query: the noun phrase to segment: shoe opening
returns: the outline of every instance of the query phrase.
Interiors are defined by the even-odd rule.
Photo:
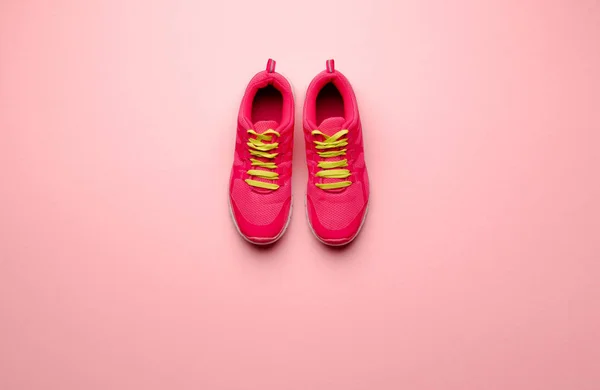
[[[258,90],[253,100],[252,107],[252,122],[255,123],[261,121],[274,121],[280,124],[282,120],[283,102],[283,97],[280,91],[273,86],[270,85]]]
[[[316,101],[316,122],[318,126],[326,119],[334,117],[344,117],[345,113],[344,100],[339,90],[334,84],[330,82],[323,87],[318,93]]]

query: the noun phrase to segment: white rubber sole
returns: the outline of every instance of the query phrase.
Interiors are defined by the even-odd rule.
[[[258,242],[254,241],[249,237],[245,236],[241,231],[235,219],[232,208],[230,198],[228,198],[228,203],[230,215],[237,231],[242,238],[251,244],[261,246],[265,246],[273,244],[279,240],[283,236],[287,229],[290,223],[292,215],[293,205],[293,197],[290,205],[290,209],[288,217],[285,225],[281,232],[275,237],[271,240],[267,242]]]
[[[305,211],[307,222],[309,226],[312,233],[318,241],[325,245],[333,247],[342,247],[349,244],[356,239],[362,229],[367,217],[368,211],[368,202],[367,204],[363,218],[359,227],[355,235],[350,238],[349,241],[343,243],[337,244],[330,243],[325,241],[318,236],[314,230],[310,221],[308,214],[307,200],[307,196],[305,194]]]

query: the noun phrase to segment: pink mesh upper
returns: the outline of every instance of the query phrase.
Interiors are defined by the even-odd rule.
[[[241,215],[245,219],[258,226],[264,226],[273,222],[281,211],[285,201],[289,198],[286,191],[267,191],[258,189],[248,191],[248,185],[243,181],[238,179],[233,182],[231,193],[232,199],[238,207]]]
[[[347,227],[354,220],[364,207],[365,203],[362,189],[358,186],[351,186],[346,188],[343,192],[337,193],[326,192],[319,189],[311,191],[309,197],[315,209],[318,220],[326,229],[335,230],[341,230]]]

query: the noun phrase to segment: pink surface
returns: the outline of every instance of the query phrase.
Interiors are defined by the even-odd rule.
[[[0,11],[0,389],[82,389],[331,390],[598,389],[600,385],[600,77],[600,4],[595,0],[419,1],[272,2],[268,1],[3,1]],[[306,86],[329,57],[353,83],[360,105],[372,191],[370,213],[360,237],[346,250],[330,250],[311,237],[304,214],[302,199],[306,178],[302,137],[296,137],[293,220],[285,237],[271,250],[257,250],[240,239],[227,213],[227,192],[238,106],[247,82],[272,56],[278,67],[295,85],[299,111]]]

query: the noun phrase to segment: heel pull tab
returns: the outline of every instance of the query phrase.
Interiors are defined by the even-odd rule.
[[[269,59],[266,66],[266,71],[269,73],[274,73],[276,65],[276,61],[272,59]]]
[[[326,67],[328,72],[330,73],[334,73],[335,71],[335,63],[333,59],[330,59],[326,61]]]

